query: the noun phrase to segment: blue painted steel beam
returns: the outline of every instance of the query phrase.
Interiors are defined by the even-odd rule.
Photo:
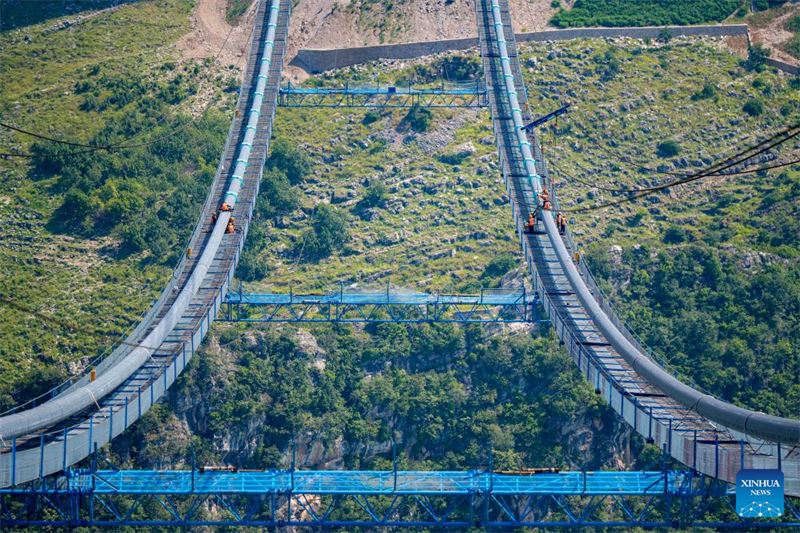
[[[787,497],[783,518],[766,520],[744,519],[729,511],[734,495],[728,485],[690,471],[515,473],[476,471],[214,471],[164,471],[72,470],[65,476],[41,479],[12,489],[0,489],[0,527],[58,526],[83,527],[118,526],[294,526],[325,527],[348,526],[378,527],[393,526],[462,529],[478,526],[510,528],[525,527],[638,527],[649,528],[706,526],[722,529],[800,528],[800,513],[797,501]]]
[[[483,471],[354,471],[297,471],[281,470],[259,471],[214,471],[203,473],[188,471],[159,471],[109,470],[93,472],[87,471],[74,471],[68,479],[68,492],[104,494],[238,494],[282,492],[322,495],[362,494],[367,495],[406,494],[466,495],[478,492],[512,495],[532,494],[595,495],[611,494],[624,495],[675,494],[679,492],[685,474],[678,472],[668,472],[666,484],[663,471],[632,472],[620,471],[542,473],[529,475],[493,474]],[[15,489],[3,489],[0,493],[12,493]]]
[[[539,303],[538,295],[528,293],[524,290],[483,290],[480,294],[468,295],[446,294],[404,293],[391,292],[388,285],[386,291],[373,293],[347,293],[342,290],[336,292],[313,294],[254,294],[228,293],[224,302],[221,320],[235,322],[384,322],[407,323],[448,322],[465,323],[529,323],[540,322]]]
[[[485,107],[489,104],[486,88],[482,80],[458,84],[444,84],[439,88],[424,88],[372,85],[356,85],[337,88],[297,87],[288,82],[280,89],[278,104],[283,107],[352,107],[397,108],[417,106],[450,108],[467,107]]]

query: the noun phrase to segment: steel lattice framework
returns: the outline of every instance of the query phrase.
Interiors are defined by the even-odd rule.
[[[471,108],[486,107],[488,104],[486,88],[482,80],[460,84],[443,84],[438,88],[424,88],[372,85],[351,86],[347,84],[341,88],[298,87],[288,83],[281,87],[279,94],[279,105],[283,107],[358,107],[381,108],[429,107],[438,108]]]
[[[787,498],[783,518],[756,521],[735,516],[733,496],[725,485],[691,473],[675,471],[538,473],[533,475],[491,473],[487,471],[233,471],[168,471],[72,470],[67,475],[0,491],[0,525],[5,527],[50,526],[275,526],[418,526],[460,529],[476,526],[511,528],[516,527],[653,527],[778,528],[800,528],[800,512],[796,501]]]
[[[465,323],[534,323],[540,321],[538,297],[523,290],[484,290],[478,295],[463,295],[408,293],[392,293],[387,285],[387,291],[378,293],[347,293],[342,291],[324,294],[245,294],[229,292],[224,303],[220,320],[234,322],[332,322],[355,323],[363,322],[424,323],[442,322]]]

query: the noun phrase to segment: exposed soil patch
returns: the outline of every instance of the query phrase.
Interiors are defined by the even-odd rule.
[[[772,50],[771,57],[794,65],[800,65],[800,61],[783,50],[794,34],[790,31],[786,30],[785,26],[788,20],[795,14],[800,13],[800,5],[797,4],[783,7],[785,11],[778,15],[771,21],[762,27],[753,27],[751,24],[751,38],[754,43],[760,43]]]
[[[473,37],[477,36],[477,31],[473,0],[439,0],[417,1],[394,6],[393,11],[385,13],[374,8],[369,11],[362,9],[358,0],[301,0],[293,12],[287,51],[287,65],[301,48],[328,49],[358,47],[362,46]],[[550,0],[510,0],[514,26],[519,31],[537,31],[545,28],[554,11],[550,6]],[[286,67],[287,76],[306,78],[305,72],[294,67]]]
[[[236,64],[247,51],[250,38],[250,33],[254,23],[256,2],[252,3],[237,25],[232,27],[226,20],[227,0],[198,0],[192,16],[192,31],[181,39],[177,44],[186,59],[201,59],[215,56],[220,52],[219,61],[224,66]]]

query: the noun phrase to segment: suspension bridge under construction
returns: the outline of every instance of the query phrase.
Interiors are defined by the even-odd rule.
[[[621,526],[800,527],[800,422],[734,406],[681,382],[624,326],[599,288],[569,232],[561,235],[549,211],[539,211],[539,193],[551,183],[540,146],[524,129],[531,121],[507,0],[474,0],[484,79],[470,87],[411,90],[386,87],[311,90],[281,85],[292,0],[260,0],[239,99],[218,170],[188,248],[163,293],[129,336],[106,356],[92,363],[92,371],[0,416],[0,524],[4,527],[33,525],[95,526],[108,525],[324,525],[495,526]],[[177,381],[217,318],[240,321],[548,322],[579,369],[594,388],[633,429],[686,469],[632,472],[495,472],[490,463],[482,470],[458,472],[390,471],[207,471],[125,471],[106,463],[98,450],[135,423]],[[374,106],[489,107],[505,185],[533,290],[500,294],[460,295],[386,294],[250,295],[229,291],[255,206],[277,106]],[[730,485],[741,468],[780,469],[785,474],[786,510],[782,517],[763,521],[737,515]],[[225,232],[232,211],[221,211],[215,225],[211,216],[224,201],[235,211],[237,232]],[[523,227],[533,210],[541,213],[532,232]]]

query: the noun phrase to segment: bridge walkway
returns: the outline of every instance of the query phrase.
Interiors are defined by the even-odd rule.
[[[711,476],[732,482],[741,467],[778,468],[781,447],[759,442],[749,442],[746,436],[734,434],[668,397],[633,370],[598,329],[577,297],[557,257],[552,243],[540,221],[531,235],[522,229],[531,212],[537,212],[536,192],[548,179],[547,168],[539,145],[532,139],[533,153],[539,178],[529,176],[516,132],[502,67],[503,62],[491,4],[499,5],[507,51],[521,112],[526,122],[532,120],[512,27],[507,0],[475,0],[480,46],[494,130],[498,146],[502,171],[518,234],[537,293],[558,337],[591,385],[640,434],[687,466]],[[584,261],[576,261],[582,276],[598,301],[615,324],[643,353],[647,353],[620,322],[597,287]],[[573,257],[576,249],[568,233],[562,239]],[[798,484],[798,476],[792,471],[786,471],[787,478]],[[795,486],[787,493],[800,493],[800,486]],[[551,190],[551,197],[557,209],[557,200]],[[551,211],[539,216],[554,216]],[[535,179],[544,179],[534,186]],[[790,465],[784,460],[784,470]]]
[[[198,347],[220,309],[240,255],[258,192],[263,166],[266,158],[282,73],[292,0],[280,0],[269,70],[257,128],[244,178],[233,216],[236,220],[236,234],[225,234],[200,288],[176,325],[154,352],[149,362],[141,366],[118,389],[95,401],[95,407],[63,421],[52,427],[2,443],[0,459],[0,487],[23,482],[66,469],[70,465],[89,455],[95,446],[102,446],[127,428],[158,400],[178,377]],[[220,206],[226,193],[246,129],[265,46],[271,1],[263,0],[258,5],[252,41],[236,111],[214,181],[189,245],[173,275],[173,281],[155,304],[142,325],[120,350],[114,350],[102,371],[121,359],[154,329],[165,316],[192,275],[210,238],[212,213]],[[60,393],[64,394],[87,382],[85,377]]]

